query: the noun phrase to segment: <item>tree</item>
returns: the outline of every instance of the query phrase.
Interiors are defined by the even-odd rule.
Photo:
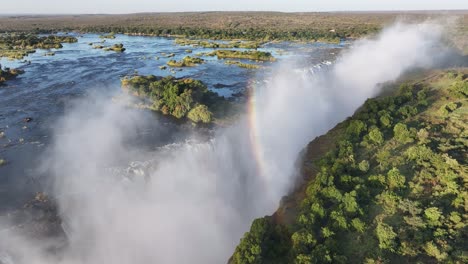
[[[285,260],[288,256],[288,252],[290,247],[290,237],[286,229],[273,223],[269,217],[263,217],[265,218],[260,218],[253,221],[250,231],[246,233],[237,247],[233,256],[232,263],[237,264],[245,264],[278,263],[285,263]]]
[[[363,121],[359,120],[351,120],[351,121],[346,130],[346,133],[353,139],[359,139],[360,136],[362,132],[366,130],[367,128],[366,124]]]
[[[430,207],[425,210],[424,213],[425,218],[429,225],[433,226],[437,226],[441,224],[440,219],[442,216],[442,212],[436,207]]]
[[[393,228],[387,224],[383,223],[384,222],[379,222],[377,225],[375,232],[379,242],[379,246],[381,249],[385,249],[391,251],[391,252],[395,252],[396,244],[395,239],[397,235],[393,230]]]
[[[369,169],[369,162],[366,160],[361,161],[358,165],[359,169],[363,172],[367,172]]]
[[[403,144],[409,143],[413,142],[413,139],[409,130],[408,130],[406,125],[401,123],[397,123],[399,124],[396,124],[393,130],[394,132],[394,138],[399,142]]]
[[[390,189],[401,188],[403,188],[405,185],[405,180],[406,182],[405,176],[401,175],[398,169],[397,168],[393,168],[388,172],[387,177],[387,183]]]
[[[382,144],[384,140],[382,132],[376,127],[375,127],[371,129],[368,135],[370,141],[377,145],[378,145]]]
[[[187,116],[190,120],[196,123],[200,122],[207,123],[211,122],[212,118],[212,114],[209,110],[207,106],[203,105],[198,105],[189,112]]]

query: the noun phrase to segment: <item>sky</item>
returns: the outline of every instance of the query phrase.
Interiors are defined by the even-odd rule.
[[[362,11],[385,10],[435,10],[468,9],[468,0],[227,0],[223,1],[217,0],[0,0],[0,14],[55,14],[108,13],[110,14],[121,13],[155,12],[216,11],[271,11],[294,12],[323,11]]]

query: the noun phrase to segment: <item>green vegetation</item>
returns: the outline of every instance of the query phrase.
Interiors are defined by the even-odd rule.
[[[252,69],[256,69],[260,68],[260,66],[255,64],[250,64],[239,62],[241,61],[226,60],[225,63],[227,65],[237,65],[238,67]]]
[[[175,40],[176,45],[177,44],[183,46],[203,47],[206,48],[221,48],[225,49],[230,48],[256,49],[260,47],[262,43],[257,41],[232,41],[228,43],[222,43],[214,41],[202,40],[187,39],[181,38],[179,38]]]
[[[219,60],[220,59],[230,58],[239,59],[246,59],[260,61],[273,61],[277,60],[270,54],[272,53],[253,50],[248,51],[228,50],[217,50],[206,54],[208,56],[217,56]]]
[[[212,120],[212,114],[209,110],[207,106],[203,105],[197,105],[197,106],[191,109],[188,113],[187,118],[196,123],[200,122],[207,123],[211,122]]]
[[[149,99],[151,103],[150,109],[161,112],[166,115],[170,115],[179,119],[186,117],[195,123],[210,123],[214,118],[213,112],[220,116],[228,105],[226,100],[215,93],[208,90],[208,88],[200,81],[192,79],[177,79],[172,76],[162,78],[151,75],[147,76],[136,76],[122,79],[122,87],[134,95],[140,97]]]
[[[291,195],[285,198],[283,204],[273,217],[257,219],[236,249],[230,263],[468,263],[467,239],[468,235],[468,169],[467,165],[468,133],[468,81],[466,73],[452,71],[447,73],[436,72],[420,81],[402,84],[395,94],[368,100],[358,112],[323,136],[310,143],[303,159],[302,172],[306,182]]]
[[[111,51],[120,52],[124,52],[126,50],[123,45],[124,44],[115,44],[110,47],[107,47],[103,49],[106,51]]]
[[[29,17],[7,16],[0,18],[0,31],[20,31],[43,32],[65,31],[76,30],[84,32],[111,32],[135,35],[182,37],[196,39],[250,40],[264,42],[275,40],[287,40],[330,41],[335,42],[342,38],[357,38],[377,31],[385,24],[390,23],[400,16],[397,13],[302,13],[259,12],[197,12],[192,13],[157,13],[118,15],[83,15],[79,16],[73,15],[66,15],[50,17]],[[412,13],[404,16],[408,18],[422,20],[428,15]]]
[[[18,75],[24,73],[24,71],[18,69],[2,68],[0,64],[0,86],[2,85],[8,80],[16,78]]]
[[[168,66],[175,67],[190,67],[195,66],[204,62],[204,60],[200,58],[190,57],[192,56],[185,56],[181,61],[169,60],[167,63]]]
[[[33,34],[13,34],[0,34],[0,57],[6,57],[12,59],[22,59],[29,54],[34,52],[38,49],[58,49],[63,47],[61,43],[73,43],[78,42],[76,38],[68,36],[57,36],[53,35],[41,37]]]
[[[115,44],[110,47],[108,47],[101,45],[94,45],[93,48],[96,49],[101,49],[105,51],[111,51],[120,52],[124,52],[126,50],[123,45],[124,44]]]
[[[114,39],[116,38],[114,33],[109,33],[111,34],[101,35],[100,34],[99,38],[104,39]]]

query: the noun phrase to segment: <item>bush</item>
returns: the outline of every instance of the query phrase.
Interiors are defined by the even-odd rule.
[[[207,123],[211,122],[212,118],[212,114],[209,110],[207,106],[203,105],[198,105],[189,112],[187,117],[192,121],[196,123],[200,122]]]

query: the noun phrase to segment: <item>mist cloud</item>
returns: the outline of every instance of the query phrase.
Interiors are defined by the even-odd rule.
[[[220,129],[210,141],[189,141],[169,145],[154,151],[142,150],[128,143],[138,135],[139,128],[149,119],[143,119],[138,111],[127,109],[101,98],[87,99],[78,103],[58,122],[53,144],[43,164],[54,179],[53,195],[58,199],[60,213],[66,224],[69,245],[60,263],[225,263],[235,246],[254,218],[273,213],[283,195],[287,194],[294,181],[294,165],[299,153],[310,140],[332,128],[335,124],[353,113],[366,99],[379,93],[379,84],[395,80],[404,72],[415,67],[430,67],[437,59],[432,56],[439,45],[443,32],[442,27],[432,23],[414,25],[398,24],[386,29],[374,38],[357,41],[326,70],[313,74],[306,69],[298,69],[292,61],[280,65],[266,87],[257,87],[255,98],[257,113],[257,148],[253,149],[251,142],[251,128],[246,116],[228,128]],[[5,247],[3,251],[18,252],[25,248],[33,250],[14,263],[50,263],[40,246],[24,238],[13,238],[0,234],[0,246]],[[265,169],[259,174],[259,165],[255,159],[259,151]],[[136,160],[139,164],[127,169],[118,169],[119,165],[126,164]]]

